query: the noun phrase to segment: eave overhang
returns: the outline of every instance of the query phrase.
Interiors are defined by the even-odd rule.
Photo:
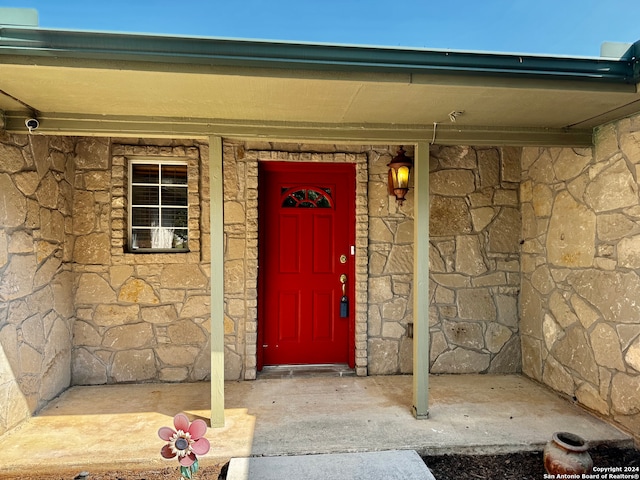
[[[0,79],[0,88],[10,96],[0,107],[7,110],[6,129],[24,133],[24,115],[39,115],[42,133],[95,135],[196,136],[216,135],[328,141],[435,141],[443,143],[574,145],[590,145],[592,127],[640,111],[638,52],[640,42],[636,42],[623,58],[571,57],[341,45],[55,30],[36,28],[0,27]],[[452,125],[445,115],[451,109],[468,109],[464,118]],[[145,97],[144,82],[158,82],[158,87]],[[39,83],[39,89],[29,87],[29,79]],[[202,90],[194,94],[192,85],[202,85]]]

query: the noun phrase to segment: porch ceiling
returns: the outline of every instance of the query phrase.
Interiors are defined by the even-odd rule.
[[[24,119],[35,114],[41,122],[40,133],[121,134],[230,135],[335,140],[407,141],[432,140],[434,122],[438,124],[436,134],[441,143],[456,143],[485,137],[487,142],[566,144],[589,144],[593,126],[640,111],[637,77],[625,74],[624,60],[566,59],[555,57],[520,57],[503,54],[483,54],[327,46],[278,44],[201,39],[150,37],[158,46],[132,51],[132,47],[104,46],[108,43],[125,40],[141,43],[148,36],[101,33],[100,48],[82,49],[77,38],[69,45],[69,32],[48,32],[53,38],[30,40],[28,48],[6,39],[22,36],[31,29],[0,30],[0,110],[5,110],[7,130],[25,132]],[[230,48],[238,44],[244,51],[202,54],[198,40],[211,48]],[[164,42],[172,47],[181,41],[192,42],[179,51],[157,55]],[[464,111],[453,124],[448,117],[451,111]],[[445,58],[466,55],[449,64],[441,65]],[[266,56],[265,48],[277,49],[277,55]],[[51,47],[67,39],[65,49]]]

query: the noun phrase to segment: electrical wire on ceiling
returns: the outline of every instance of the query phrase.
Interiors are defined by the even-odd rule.
[[[455,111],[450,112],[449,115],[448,115],[451,122],[454,123],[456,122],[458,117],[462,115],[465,112],[463,111],[453,110]]]
[[[39,111],[30,105],[16,97],[1,89],[0,90],[0,94],[1,94],[13,100],[23,106],[27,108],[32,114],[35,118],[39,113]]]
[[[454,123],[456,122],[458,117],[464,114],[464,110],[452,110],[448,115],[450,122]],[[436,138],[436,134],[437,130],[438,122],[433,122],[433,134],[431,142],[432,145],[435,144]]]

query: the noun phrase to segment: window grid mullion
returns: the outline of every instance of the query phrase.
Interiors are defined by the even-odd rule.
[[[146,164],[157,165],[158,169],[158,182],[149,183],[135,182],[130,182],[130,197],[132,197],[133,188],[137,186],[144,187],[154,187],[158,189],[158,197],[157,204],[148,204],[144,205],[136,204],[131,204],[131,209],[136,208],[158,208],[158,226],[151,225],[133,226],[130,221],[129,227],[130,235],[133,235],[133,230],[160,231],[178,230],[184,232],[188,235],[188,225],[181,227],[173,227],[163,225],[163,210],[170,209],[186,210],[188,219],[188,212],[189,208],[188,201],[188,183],[164,183],[163,165],[187,165],[182,163],[146,162],[134,162],[131,163],[131,170],[137,164]],[[187,205],[164,205],[162,187],[173,187],[184,188],[187,194]],[[153,250],[157,247],[143,248],[143,250]],[[174,247],[166,247],[170,249]]]

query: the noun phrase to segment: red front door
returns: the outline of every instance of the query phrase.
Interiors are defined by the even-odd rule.
[[[352,368],[355,362],[354,311],[354,284],[355,166],[351,164],[333,164],[274,162],[261,162],[259,173],[259,290],[258,369],[264,365],[348,363]],[[348,315],[344,308],[342,280],[348,305]]]

